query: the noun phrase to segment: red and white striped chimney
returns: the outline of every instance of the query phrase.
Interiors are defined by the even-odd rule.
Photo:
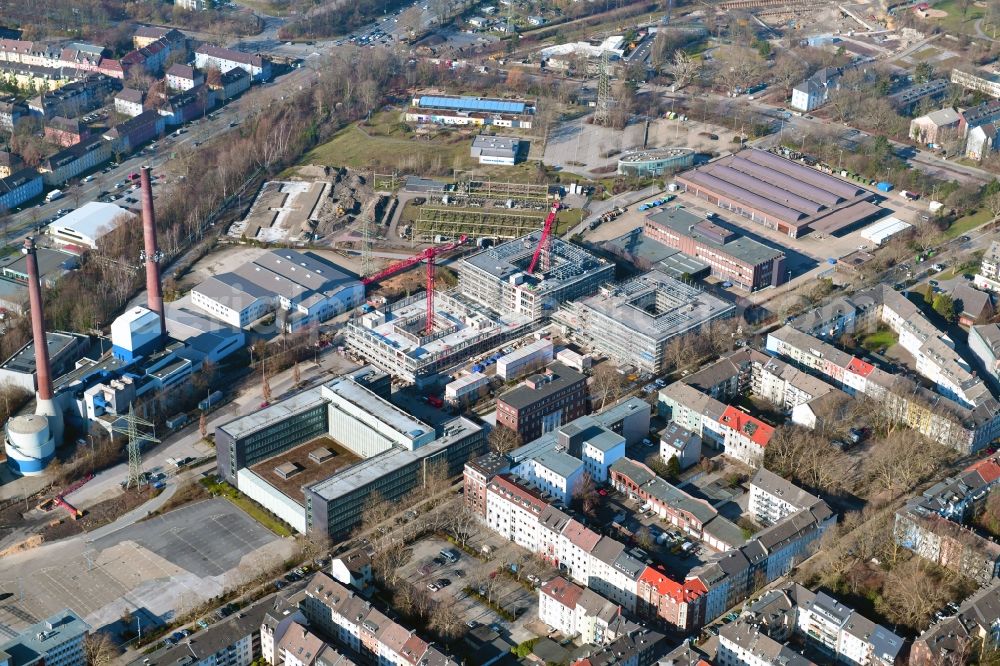
[[[162,336],[166,334],[165,317],[160,277],[159,263],[161,256],[157,246],[156,230],[150,174],[151,168],[144,165],[140,170],[141,200],[142,222],[143,226],[147,300],[147,307],[158,315],[160,322],[160,332]]]
[[[48,352],[40,281],[35,247],[33,238],[29,237],[25,240],[23,252],[26,256],[30,310],[35,355],[37,378],[37,396],[39,400],[51,400],[53,396],[53,390],[50,361]]]

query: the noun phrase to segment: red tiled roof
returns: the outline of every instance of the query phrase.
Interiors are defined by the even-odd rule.
[[[756,444],[762,447],[766,446],[773,434],[773,427],[749,415],[734,407],[728,406],[720,418],[719,423],[739,432],[747,437]]]
[[[577,603],[583,592],[582,588],[572,583],[561,577],[557,577],[544,584],[541,588],[542,592],[562,605],[571,609],[575,609]]]
[[[1000,478],[1000,457],[994,457],[976,463],[968,467],[965,471],[977,471],[986,483],[992,483]]]
[[[563,535],[573,544],[586,552],[590,553],[600,540],[601,536],[597,533],[575,520],[571,520],[566,526],[563,531]]]
[[[638,579],[654,588],[660,596],[667,596],[679,603],[690,602],[707,593],[707,589],[701,581],[695,578],[687,580],[682,584],[671,579],[661,572],[651,567],[647,566]]]
[[[848,364],[846,369],[855,374],[865,377],[869,376],[875,369],[873,365],[853,356],[851,360]]]

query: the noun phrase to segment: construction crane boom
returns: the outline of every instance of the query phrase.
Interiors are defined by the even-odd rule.
[[[458,240],[442,245],[428,248],[418,254],[393,264],[378,272],[370,276],[362,278],[361,283],[366,286],[382,280],[395,274],[403,271],[423,261],[432,260],[440,254],[456,249],[465,243],[467,239],[467,235],[462,235]]]
[[[546,263],[547,265],[548,244],[549,244],[552,227],[560,208],[560,204],[557,200],[553,205],[549,214],[546,218],[544,224],[540,241],[534,253],[528,269],[528,273],[534,273],[535,268],[540,256],[544,252],[546,255]]]

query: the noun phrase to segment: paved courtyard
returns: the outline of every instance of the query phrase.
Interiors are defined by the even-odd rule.
[[[0,635],[13,636],[28,625],[69,606],[95,628],[113,623],[128,610],[168,621],[177,610],[182,611],[215,596],[252,569],[261,569],[290,555],[293,544],[274,535],[223,498],[199,502],[158,517],[123,528],[88,542],[86,534],[5,558],[0,565]]]

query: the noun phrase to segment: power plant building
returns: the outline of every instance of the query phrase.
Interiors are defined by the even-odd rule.
[[[283,249],[270,251],[231,272],[219,274],[209,278],[194,288],[191,293],[192,304],[218,319],[237,328],[245,328],[268,313],[277,311],[277,317],[284,330],[292,332],[310,324],[321,322],[359,305],[364,299],[364,287],[356,276],[310,252]]]
[[[337,538],[347,535],[360,521],[361,513],[370,494],[375,491],[394,502],[423,482],[424,476],[436,463],[445,466],[449,476],[460,473],[466,461],[482,454],[487,449],[486,430],[463,416],[450,420],[437,430],[391,404],[379,389],[381,373],[369,366],[218,427],[215,436],[220,475],[301,533],[314,532]]]
[[[593,294],[600,285],[614,279],[614,265],[606,260],[595,256],[575,245],[556,238],[551,240],[547,269],[541,257],[534,273],[527,272],[541,237],[541,230],[530,234],[464,258],[458,266],[459,290],[462,295],[485,306],[494,312],[538,320],[549,315],[562,303]]]
[[[553,317],[571,331],[574,338],[608,356],[618,363],[632,365],[643,371],[657,373],[663,372],[666,346],[675,337],[696,331],[713,321],[735,316],[735,306],[665,274],[655,270],[623,283],[601,287],[598,294],[566,305]]]

